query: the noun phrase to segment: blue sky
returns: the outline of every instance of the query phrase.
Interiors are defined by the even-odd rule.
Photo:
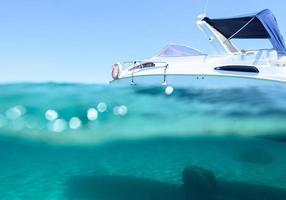
[[[0,1],[0,83],[25,81],[32,82],[43,82],[47,81],[70,82],[107,83],[110,79],[111,64],[118,61],[138,60],[150,57],[155,54],[168,43],[174,43],[185,44],[206,52],[212,52],[205,37],[197,28],[196,23],[197,15],[202,13],[204,8],[204,0],[178,0],[174,1],[160,0],[147,0],[141,1],[125,0],[22,0]],[[223,17],[255,12],[267,8],[271,9],[277,17],[282,34],[286,36],[286,24],[284,20],[286,16],[283,8],[286,4],[284,0],[239,0],[209,0],[208,13],[209,17]]]

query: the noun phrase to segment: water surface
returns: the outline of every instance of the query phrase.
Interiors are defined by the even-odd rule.
[[[220,187],[218,192],[222,199],[240,199],[245,197],[238,197],[238,192],[259,200],[259,191],[269,191],[265,198],[270,199],[280,199],[276,195],[282,191],[282,200],[286,186],[286,145],[284,137],[286,133],[286,90],[282,88],[257,88],[216,90],[186,89],[175,88],[171,95],[166,94],[164,88],[122,88],[100,85],[60,84],[17,84],[0,86],[0,189],[1,199],[7,200],[20,199],[60,199],[113,199],[185,199],[182,177],[183,170],[189,166],[196,166],[214,173]],[[234,193],[225,195],[224,188]]]

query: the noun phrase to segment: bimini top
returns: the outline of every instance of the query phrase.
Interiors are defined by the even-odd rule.
[[[168,45],[163,49],[160,52],[156,57],[181,57],[192,56],[196,56],[205,55],[199,51],[189,47],[181,45],[173,44],[169,45]]]
[[[270,10],[267,9],[260,12],[253,14],[242,16],[232,18],[216,19],[211,19],[206,17],[202,20],[206,22],[218,31],[228,39],[228,40],[233,39],[269,39],[271,42],[274,48],[279,54],[286,55],[286,49],[285,45],[284,40],[281,34],[275,17]]]

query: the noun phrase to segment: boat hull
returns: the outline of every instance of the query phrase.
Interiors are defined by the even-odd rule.
[[[268,87],[266,86],[275,87],[286,87],[286,81],[280,81],[267,79],[250,77],[234,76],[210,75],[167,75],[164,80],[164,75],[145,75],[143,76],[138,76],[122,78],[120,79],[111,81],[111,84],[123,86],[131,85],[136,86],[153,86],[155,87],[168,85],[173,87],[188,88],[204,88],[208,89],[229,88],[234,88],[257,87]]]

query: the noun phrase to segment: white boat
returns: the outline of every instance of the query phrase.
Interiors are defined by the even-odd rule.
[[[194,87],[217,88],[242,87],[273,85],[286,86],[286,49],[284,41],[279,29],[276,19],[270,10],[267,9],[260,12],[253,14],[230,18],[218,19],[211,19],[200,15],[197,23],[200,29],[206,34],[209,41],[218,50],[218,54],[214,55],[208,55],[190,47],[173,44],[166,47],[157,55],[152,58],[140,61],[117,63],[113,65],[112,72],[113,79],[110,83],[121,85],[132,85],[153,86],[168,85],[176,87]],[[268,39],[274,48],[268,49],[246,50],[238,48],[232,43],[232,39]]]

